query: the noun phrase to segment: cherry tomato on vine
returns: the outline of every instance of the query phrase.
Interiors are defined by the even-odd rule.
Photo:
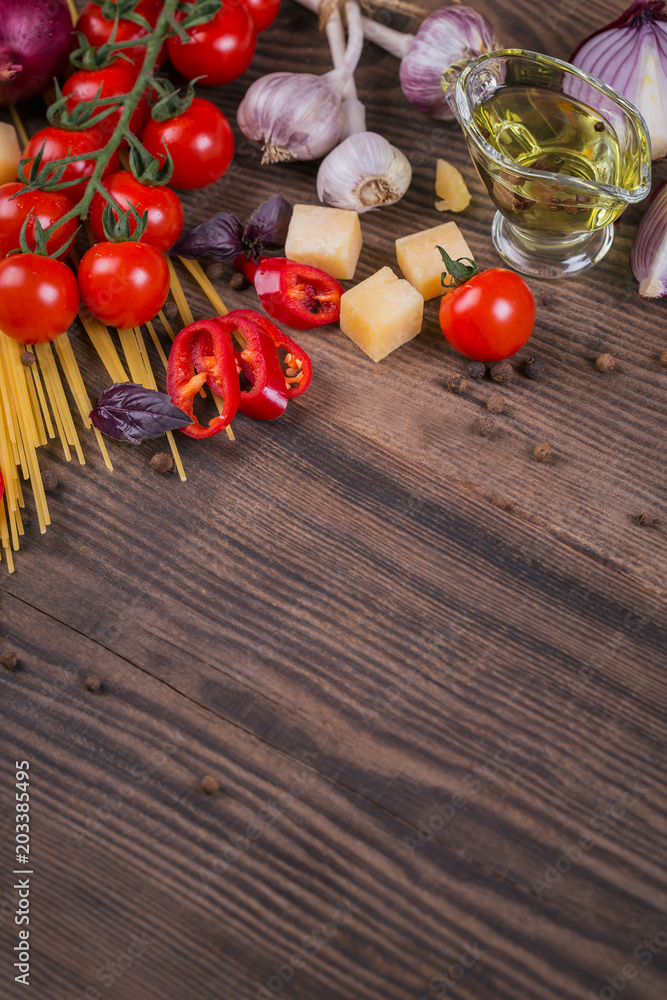
[[[75,276],[66,264],[52,258],[35,254],[19,254],[9,257],[0,263],[0,329],[9,336],[25,344],[42,343],[53,339],[66,331],[75,319],[80,303],[80,297]]]
[[[529,287],[521,276],[514,272],[501,268],[495,268],[480,272],[474,266],[466,269],[472,272],[462,283],[446,292],[441,301],[439,313],[440,327],[445,337],[456,350],[470,359],[487,362],[498,361],[512,356],[527,342],[534,328],[536,312],[534,297]]]
[[[211,21],[187,30],[191,40],[186,44],[175,36],[169,39],[168,46],[169,57],[177,70],[187,79],[203,77],[199,82],[206,86],[215,86],[231,82],[243,74],[250,65],[256,47],[256,33],[252,17],[244,4],[234,4],[227,0],[223,0],[223,5]]]
[[[74,207],[73,203],[64,192],[45,192],[38,189],[14,196],[18,192],[26,192],[25,185],[19,182],[12,182],[0,186],[0,259],[4,259],[9,252],[20,247],[20,234],[24,221],[32,211],[33,215],[26,229],[26,238],[29,248],[35,249],[34,231],[35,227],[34,218],[37,217],[44,231],[64,216]],[[57,229],[49,239],[47,245],[48,253],[57,258],[63,256],[58,250],[67,243],[77,230],[79,219],[73,218]]]
[[[149,244],[166,253],[181,235],[184,222],[184,214],[182,205],[178,195],[167,186],[151,186],[141,183],[128,171],[122,171],[109,176],[104,182],[104,186],[122,209],[127,210],[133,205],[140,217],[148,212],[147,227],[141,238],[141,242]],[[99,194],[94,194],[89,213],[89,219],[95,239],[102,242],[106,239],[102,218],[107,201]],[[136,222],[130,217],[130,233],[136,229]],[[114,210],[114,219],[119,217]]]
[[[139,242],[126,241],[117,243],[104,242],[94,245],[82,258],[78,271],[78,280],[82,299],[96,318],[107,325],[123,329],[142,325],[153,318],[165,303],[169,289],[169,271],[164,256],[153,246]]]
[[[254,23],[256,32],[259,33],[265,30],[273,24],[279,12],[281,0],[243,0],[243,4],[247,9]]]
[[[140,137],[143,144],[150,154],[159,160],[161,164],[165,162],[164,145],[168,148],[174,163],[174,171],[170,182],[174,187],[182,189],[198,189],[217,181],[226,171],[232,160],[234,149],[233,132],[224,114],[210,101],[200,98],[194,98],[189,109],[177,116],[162,122],[151,119]]]
[[[73,110],[80,103],[93,100],[101,90],[100,96],[106,98],[119,96],[118,110],[103,119],[94,127],[104,135],[106,142],[110,139],[120,119],[122,112],[123,97],[131,91],[137,79],[137,69],[135,65],[118,58],[114,63],[103,69],[77,71],[67,80],[62,89],[63,96],[67,97],[66,106],[68,111]],[[129,123],[130,130],[138,134],[145,126],[150,115],[150,108],[145,93],[140,99]]]
[[[90,2],[83,8],[76,25],[76,30],[83,33],[92,46],[99,46],[109,41],[115,22],[107,19],[102,15],[101,4]],[[163,8],[162,0],[139,0],[134,11],[142,16],[153,28],[156,24]],[[146,30],[140,25],[125,19],[120,19],[115,41],[126,41],[141,38],[147,34]],[[123,52],[139,67],[142,65],[145,53],[145,46],[123,48]],[[161,49],[157,65],[162,65],[166,57],[166,44]]]
[[[40,149],[44,144],[43,164],[72,155],[83,155],[104,147],[106,141],[104,135],[96,128],[70,131],[52,126],[47,126],[33,136],[25,147],[24,158],[30,160],[36,156]],[[80,159],[68,164],[65,168],[61,181],[79,180],[79,184],[63,189],[64,193],[76,203],[83,196],[87,182],[94,170],[95,161],[91,159]],[[118,155],[114,153],[105,169],[104,176],[120,169]],[[26,175],[29,175],[29,163],[26,167]]]

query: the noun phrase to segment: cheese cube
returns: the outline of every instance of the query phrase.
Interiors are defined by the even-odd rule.
[[[0,122],[0,184],[2,184],[16,180],[18,164],[21,157],[21,153],[16,131],[12,125],[8,123]]]
[[[471,200],[471,195],[459,170],[447,161],[438,158],[436,172],[435,191],[438,197],[443,200],[435,202],[435,206],[438,211],[445,211],[460,212],[467,208]]]
[[[472,254],[456,223],[448,222],[434,228],[400,238],[396,240],[396,249],[397,259],[403,273],[408,280],[426,300],[443,294],[444,290],[441,284],[441,274],[447,269],[436,246],[441,245],[453,260],[463,257],[472,259]]]
[[[340,313],[340,329],[352,340],[374,361],[378,362],[398,347],[415,337],[421,330],[424,304],[422,296],[405,279],[399,279],[389,267],[385,267],[346,292],[341,296]]]
[[[356,212],[327,207],[296,204],[294,208],[285,245],[285,255],[288,259],[320,268],[336,279],[353,279],[362,245],[362,236],[359,217]]]

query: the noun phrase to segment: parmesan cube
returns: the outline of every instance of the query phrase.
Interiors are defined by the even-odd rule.
[[[336,279],[353,279],[362,245],[362,236],[359,218],[356,212],[327,207],[296,204],[294,208],[285,245],[285,255],[288,259],[320,268]]]
[[[448,162],[438,158],[437,164],[435,188],[436,195],[442,200],[435,202],[435,206],[438,211],[445,211],[460,212],[467,208],[471,200],[471,195],[461,174],[458,169]]]
[[[21,157],[21,153],[16,131],[12,125],[8,123],[0,122],[0,184],[2,184],[16,180],[18,164]]]
[[[442,246],[453,260],[463,257],[472,259],[472,254],[456,223],[448,222],[436,227],[400,238],[396,240],[396,252],[399,265],[403,273],[408,280],[426,300],[443,294],[444,290],[441,284],[441,275],[446,269],[437,247]]]
[[[380,361],[397,348],[415,337],[421,331],[424,299],[406,280],[398,278],[390,267],[386,266],[343,294],[340,306],[340,329],[375,362]]]

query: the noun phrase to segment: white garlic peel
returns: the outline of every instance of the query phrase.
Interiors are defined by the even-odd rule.
[[[359,132],[348,137],[327,155],[320,165],[317,177],[317,191],[319,199],[337,208],[363,213],[378,206],[394,204],[405,194],[411,182],[412,170],[407,157],[382,136],[373,132]]]

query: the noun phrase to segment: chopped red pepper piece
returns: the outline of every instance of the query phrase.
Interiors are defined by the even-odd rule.
[[[278,418],[287,407],[289,392],[277,352],[276,344],[263,325],[264,317],[250,310],[235,310],[222,317],[218,317],[217,321],[228,334],[237,331],[245,341],[245,348],[235,350],[235,363],[253,385],[250,390],[240,392],[239,410],[245,415],[257,420],[266,420]]]
[[[283,257],[262,257],[259,261],[254,278],[255,287],[263,307],[269,315],[295,329],[308,329],[338,321],[340,316],[340,299],[344,289],[338,281],[325,272],[312,266],[295,262]]]
[[[253,322],[261,328],[272,340],[276,349],[281,348],[286,350],[285,362],[288,370],[283,374],[281,368],[281,374],[287,389],[287,398],[292,399],[306,391],[312,379],[312,363],[306,352],[268,318],[254,311],[240,309],[228,314],[229,317],[234,316]]]
[[[240,388],[233,345],[229,331],[223,327],[218,319],[198,321],[186,327],[176,336],[170,351],[167,374],[167,390],[174,403],[192,418],[192,424],[181,429],[183,433],[198,439],[212,436],[222,431],[231,421],[239,408]],[[194,398],[205,382],[216,394],[224,399],[224,407],[220,415],[212,419],[207,426],[202,425],[193,413]]]
[[[235,270],[244,275],[251,284],[254,283],[254,279],[257,268],[257,264],[251,259],[246,257],[245,254],[241,253],[234,257],[233,262]]]

